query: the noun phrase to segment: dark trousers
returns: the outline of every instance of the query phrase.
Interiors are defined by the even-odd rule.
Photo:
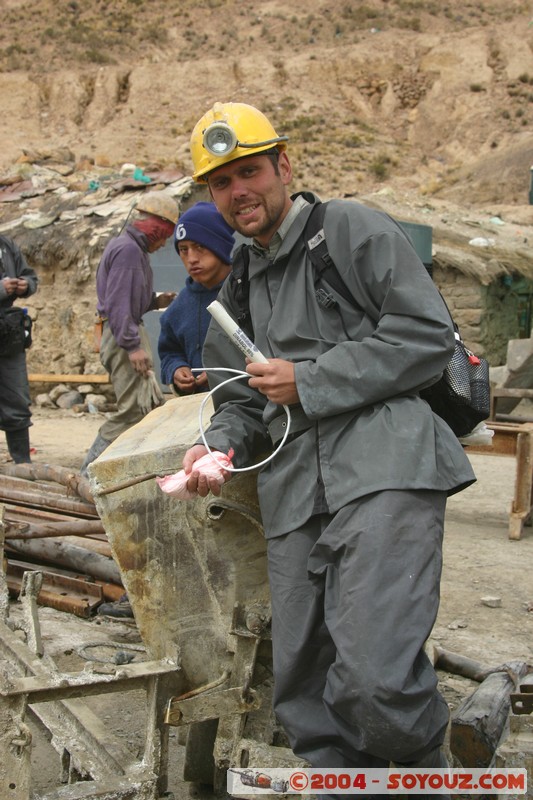
[[[6,357],[0,357],[0,429],[6,432],[22,430],[31,426],[30,397],[26,363],[26,356],[23,351],[12,356]]]
[[[442,539],[446,497],[441,491],[382,491],[354,501],[335,514],[315,516],[299,529],[268,541],[269,576],[272,601],[272,624],[275,687],[274,706],[295,753],[317,768],[388,767],[390,762],[414,764],[425,759],[428,766],[442,766],[439,753],[448,722],[448,707],[438,691],[436,674],[423,648],[437,616],[442,559]]]

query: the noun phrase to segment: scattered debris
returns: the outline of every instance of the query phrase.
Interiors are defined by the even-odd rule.
[[[470,240],[469,241],[469,245],[477,247],[492,247],[496,244],[495,240],[491,238],[480,237],[476,237]]]
[[[481,598],[481,603],[486,606],[492,608],[500,608],[502,605],[502,601],[500,597],[494,596],[485,596]]]
[[[468,623],[466,621],[462,620],[454,620],[447,625],[448,629],[453,630],[466,628],[468,627]]]

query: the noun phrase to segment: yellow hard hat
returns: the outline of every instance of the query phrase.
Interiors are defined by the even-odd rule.
[[[176,224],[179,216],[179,208],[175,200],[168,194],[161,191],[152,191],[144,194],[137,203],[135,207],[137,211],[141,211],[145,213],[151,214]]]
[[[196,124],[191,135],[190,147],[194,170],[193,179],[197,182],[206,182],[208,173],[221,166],[237,159],[266,151],[275,146],[281,151],[286,148],[287,136],[279,136],[266,116],[255,107],[242,103],[216,103]]]

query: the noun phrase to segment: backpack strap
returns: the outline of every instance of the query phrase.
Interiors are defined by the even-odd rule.
[[[230,291],[238,309],[236,322],[239,326],[249,337],[253,342],[254,334],[249,305],[249,267],[250,255],[249,250],[250,246],[246,244],[242,244],[234,253],[232,259],[232,270],[228,279],[230,282]]]
[[[314,279],[315,295],[319,304],[325,308],[335,307],[338,303],[334,296],[319,284],[324,283],[332,288],[352,306],[356,305],[355,299],[341,277],[328,251],[323,225],[326,210],[327,202],[318,202],[313,205],[303,232],[306,248],[314,269]],[[234,252],[232,262],[232,271],[229,277],[231,294],[238,309],[237,320],[238,325],[249,337],[253,342],[254,334],[249,305],[249,275],[250,245],[243,244]]]
[[[326,308],[334,307],[338,303],[333,295],[318,285],[322,281],[326,283],[350,304],[355,306],[355,299],[341,277],[332,258],[329,253],[323,226],[324,217],[326,212],[327,202],[319,202],[314,205],[307,221],[304,232],[306,243],[306,248],[313,265],[315,274],[314,281],[316,299],[320,305]]]

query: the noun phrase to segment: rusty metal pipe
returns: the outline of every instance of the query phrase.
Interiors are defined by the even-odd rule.
[[[88,479],[64,467],[60,466],[45,464],[27,463],[29,464],[16,464],[2,465],[0,468],[0,474],[20,478],[31,481],[35,481],[42,480],[60,484],[67,488],[71,492],[77,495],[93,505],[93,497]]]

